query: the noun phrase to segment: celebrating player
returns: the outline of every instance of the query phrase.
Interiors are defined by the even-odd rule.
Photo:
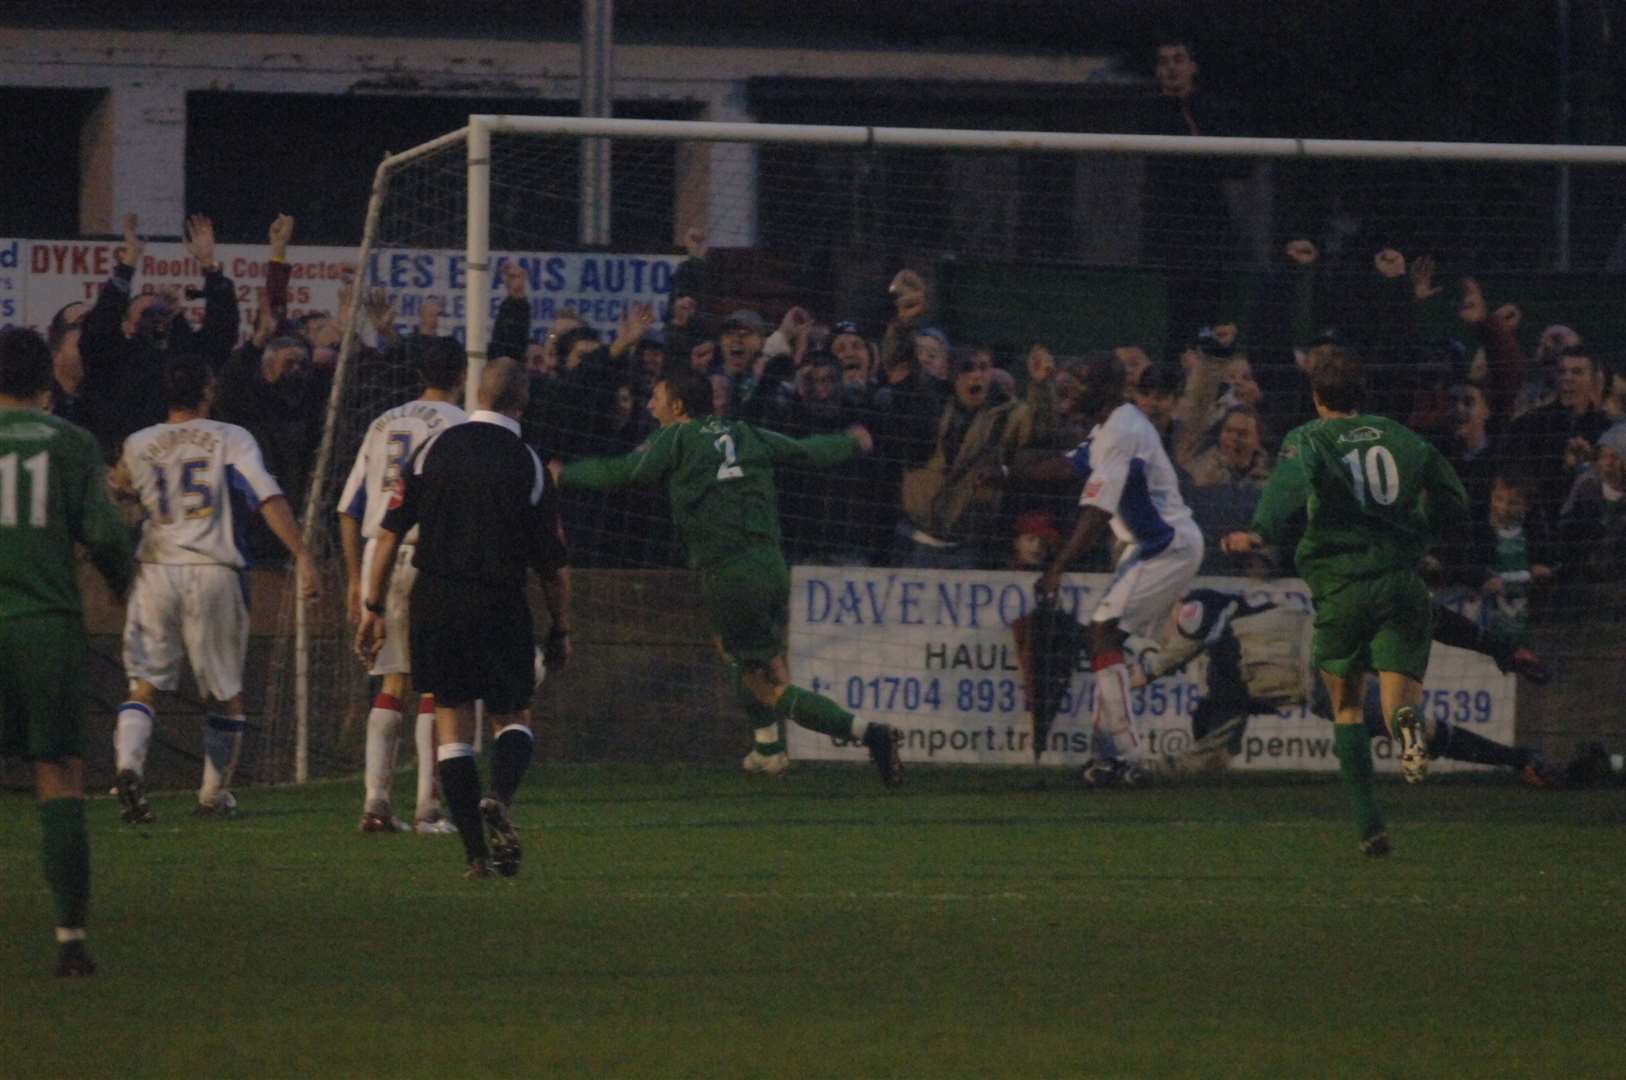
[[[33,331],[15,328],[0,331],[0,756],[20,756],[33,762],[45,874],[57,910],[58,976],[89,976],[97,969],[84,941],[90,888],[90,865],[83,796],[83,726],[88,700],[87,647],[74,546],[82,543],[117,597],[128,589],[133,570],[130,536],[105,493],[99,448],[89,433],[47,414],[53,357],[44,341]],[[17,895],[16,875],[10,875],[7,889]]]
[[[1173,604],[1186,591],[1203,557],[1203,539],[1179,493],[1177,476],[1157,433],[1140,410],[1125,401],[1125,370],[1118,358],[1108,355],[1089,360],[1080,376],[1078,415],[1095,425],[1089,437],[1066,457],[1043,462],[1029,471],[1038,478],[1071,473],[1084,479],[1080,513],[1073,532],[1034,587],[1041,602],[1054,602],[1067,566],[1096,541],[1108,524],[1124,546],[1111,582],[1092,615],[1086,631],[1095,683],[1092,756],[1081,773],[1087,786],[1132,785],[1146,781],[1129,701],[1129,677],[1122,650],[1127,635],[1155,636]]]
[[[1223,539],[1226,552],[1247,553],[1282,539],[1292,519],[1307,509],[1308,523],[1296,551],[1297,572],[1310,586],[1315,615],[1312,660],[1326,684],[1335,721],[1334,750],[1352,800],[1362,851],[1375,857],[1388,854],[1391,844],[1373,790],[1370,739],[1362,718],[1367,672],[1378,672],[1382,710],[1400,750],[1402,774],[1412,783],[1425,776],[1430,733],[1418,709],[1431,646],[1432,603],[1418,568],[1432,537],[1467,525],[1467,497],[1459,479],[1437,449],[1397,422],[1359,412],[1363,393],[1361,365],[1353,353],[1332,345],[1319,354],[1311,371],[1312,397],[1319,419],[1295,429],[1284,439],[1277,466],[1255,510],[1252,532],[1233,532]]]
[[[901,784],[900,733],[891,726],[858,718],[828,698],[791,684],[785,657],[790,577],[781,550],[773,474],[776,464],[831,465],[872,446],[869,432],[857,424],[844,434],[793,438],[714,416],[710,382],[697,372],[673,369],[655,384],[648,409],[661,427],[645,447],[623,457],[582,460],[566,466],[550,463],[562,486],[608,489],[635,483],[664,484],[692,566],[700,572],[703,604],[722,653],[735,665],[736,689],[754,730],[754,745],[743,761],[745,771],[778,776],[789,763],[779,728],[781,719],[838,739],[854,739],[864,743],[886,786]]]
[[[380,526],[392,490],[413,453],[436,433],[468,418],[456,403],[468,368],[463,349],[452,339],[429,338],[418,353],[417,369],[426,386],[419,399],[383,412],[369,427],[339,501],[339,523],[347,580],[347,607],[351,623],[360,622],[363,583],[370,574]],[[390,787],[399,744],[403,701],[410,690],[409,599],[416,574],[413,559],[418,532],[414,527],[398,545],[386,605],[389,622],[383,644],[369,671],[383,680],[369,714],[365,754],[365,801],[359,827],[362,832],[397,832],[406,828],[391,813]],[[421,832],[453,832],[456,828],[442,816],[435,788],[434,697],[425,693],[419,700],[416,725],[417,786],[414,830]]]
[[[131,697],[119,707],[115,735],[117,787],[125,822],[146,823],[155,819],[144,793],[144,766],[152,733],[157,690],[174,690],[184,653],[200,690],[215,704],[206,715],[203,737],[203,775],[196,813],[230,817],[237,804],[229,788],[245,725],[240,689],[249,627],[243,575],[246,561],[236,542],[234,491],[255,507],[295,560],[302,591],[314,599],[318,588],[314,566],[302,546],[295,519],[278,484],[265,469],[257,443],[245,428],[208,419],[215,385],[210,366],[200,356],[185,354],[167,359],[160,374],[167,420],[131,434],[110,480],[116,495],[139,502],[146,514],[137,556],[138,572],[127,610],[122,654]]]

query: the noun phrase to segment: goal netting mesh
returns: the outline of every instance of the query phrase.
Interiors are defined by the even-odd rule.
[[[463,337],[470,317],[488,320],[491,355],[514,355],[534,370],[524,436],[549,458],[629,453],[649,436],[648,391],[664,364],[703,367],[728,414],[796,436],[869,426],[876,451],[827,470],[784,468],[778,478],[785,553],[795,568],[790,615],[792,679],[914,733],[905,756],[936,761],[1031,761],[1028,685],[1011,624],[1032,608],[1032,580],[1075,518],[1077,487],[1023,481],[1025,464],[1072,449],[1088,434],[1072,411],[1073,364],[1115,349],[1179,466],[1208,545],[1202,583],[1276,607],[1236,626],[1248,690],[1271,704],[1239,762],[1315,767],[1320,725],[1306,673],[1307,601],[1285,555],[1241,560],[1219,552],[1218,536],[1246,524],[1284,432],[1314,416],[1305,371],[1317,348],[1346,345],[1367,363],[1370,408],[1434,438],[1461,473],[1474,505],[1475,536],[1426,567],[1440,602],[1553,662],[1553,686],[1517,685],[1483,657],[1437,648],[1425,708],[1504,738],[1516,735],[1563,750],[1608,728],[1619,695],[1622,417],[1626,179],[1620,166],[1423,160],[1293,159],[870,145],[613,139],[609,244],[580,243],[582,138],[496,132],[490,141],[489,270],[467,288],[468,153],[457,137],[388,171],[360,278],[390,309],[356,310],[311,526],[326,585],[298,637],[290,600],[273,658],[253,776],[278,781],[298,773],[298,715],[306,715],[311,776],[358,769],[371,685],[351,652],[335,503],[369,421],[418,392],[411,362],[426,333]],[[537,729],[546,759],[714,762],[749,748],[749,729],[707,630],[662,491],[568,494],[565,513],[576,567],[576,662],[538,692]],[[1136,692],[1136,710],[1161,751],[1189,746],[1192,715],[1218,682],[1213,656]],[[1089,733],[1089,678],[1081,675],[1057,704],[1046,761],[1078,762]],[[1087,613],[1112,566],[1106,548],[1081,558],[1072,602]],[[793,755],[862,758],[857,748],[792,741]]]

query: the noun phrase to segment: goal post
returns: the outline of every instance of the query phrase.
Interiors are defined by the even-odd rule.
[[[1065,363],[1096,349],[1134,347],[1162,368],[1176,370],[1197,326],[1243,323],[1237,349],[1254,357],[1252,375],[1225,369],[1201,420],[1264,385],[1260,432],[1267,447],[1279,439],[1306,345],[1360,306],[1338,292],[1370,291],[1407,306],[1409,324],[1381,342],[1385,358],[1434,351],[1401,373],[1408,395],[1431,393],[1436,424],[1451,381],[1477,364],[1473,329],[1424,295],[1431,288],[1455,301],[1474,278],[1493,307],[1516,302],[1528,321],[1572,325],[1616,368],[1626,327],[1614,301],[1626,238],[1626,147],[1169,136],[472,115],[467,125],[379,164],[357,255],[357,298],[376,287],[389,292],[404,338],[427,297],[444,303],[439,332],[459,335],[470,357],[469,400],[489,351],[504,262],[519,262],[529,276],[530,342],[537,346],[565,303],[575,303],[604,340],[643,297],[653,301],[668,347],[722,346],[717,327],[739,308],[764,315],[763,338],[795,307],[829,329],[856,321],[875,365],[892,315],[885,289],[896,270],[915,269],[926,282],[938,339],[991,354],[1010,395],[1024,392],[1027,346],[1044,341]],[[349,309],[301,528],[323,571],[324,599],[310,606],[291,594],[270,668],[258,779],[297,780],[357,766],[366,679],[346,652],[344,581],[334,536],[335,499],[367,421],[406,391],[402,369],[383,361],[359,302]],[[617,571],[683,572],[659,505],[607,503],[580,511],[593,597],[623,618],[605,633],[632,640],[638,597],[666,587],[628,576],[620,596]],[[576,147],[585,139],[609,139],[616,162],[610,250],[584,251],[564,223],[578,208]],[[717,207],[751,207],[750,243],[694,259],[670,254],[691,226],[707,232]],[[791,559],[812,565],[848,547],[801,511],[785,510]],[[1318,244],[1322,308],[1270,290],[1305,285],[1281,247],[1300,234]],[[1543,631],[1582,664],[1590,661],[1586,619],[1571,609]],[[1571,275],[1551,274],[1560,218],[1590,227]],[[876,710],[868,679],[918,679],[877,666],[842,679],[841,703]],[[886,522],[867,555],[860,593],[896,569]],[[669,322],[676,278],[689,288],[706,333],[676,332]],[[685,689],[686,709],[733,708],[711,670]],[[612,446],[601,416],[554,411],[549,422],[581,423],[580,447]],[[1575,166],[1578,207],[1560,215],[1553,210],[1557,166]],[[681,680],[678,645],[650,642],[651,666]],[[1372,264],[1373,250],[1395,247],[1407,261],[1400,283]],[[895,492],[874,488],[875,518],[898,517]],[[1530,325],[1511,328],[1533,361],[1545,346]],[[1010,719],[998,700],[1018,677],[993,675],[994,716]],[[707,146],[749,145],[750,158],[710,157]],[[785,368],[787,394],[805,394],[807,373]],[[632,553],[605,557],[591,546],[607,536]],[[1064,529],[1065,501],[1034,502]],[[1448,371],[1449,338],[1462,344],[1462,371]],[[980,709],[982,683],[973,679],[968,705]],[[1247,288],[1246,313],[1229,298]],[[1433,281],[1418,276],[1425,255]]]

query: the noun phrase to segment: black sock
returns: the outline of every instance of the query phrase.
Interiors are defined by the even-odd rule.
[[[1527,750],[1498,743],[1470,731],[1461,726],[1441,724],[1445,734],[1444,738],[1435,740],[1441,745],[1436,756],[1453,760],[1519,769],[1526,765],[1530,756]]]
[[[475,759],[467,754],[442,760],[438,764],[438,773],[446,807],[460,834],[468,860],[489,858],[490,854],[485,837],[479,806],[481,795],[479,774]]]
[[[507,806],[511,806],[520,783],[532,760],[534,749],[534,738],[530,730],[522,726],[515,725],[503,729],[494,742],[491,757],[494,796]]]
[[[1442,643],[1491,657],[1504,665],[1515,647],[1515,643],[1501,636],[1489,633],[1471,620],[1457,612],[1442,606],[1436,606],[1434,610],[1434,622],[1433,639]]]

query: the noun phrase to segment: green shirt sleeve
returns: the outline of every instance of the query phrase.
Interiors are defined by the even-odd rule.
[[[675,463],[677,438],[681,425],[673,424],[658,430],[644,447],[619,457],[588,458],[567,465],[559,475],[560,486],[606,490],[637,484],[657,484],[671,472]]]
[[[131,532],[107,494],[104,470],[93,442],[86,436],[84,452],[86,462],[84,487],[78,500],[77,520],[73,528],[74,539],[85,547],[92,563],[102,575],[115,595],[123,597],[131,585],[134,572],[134,547]]]
[[[852,437],[845,434],[818,435],[795,439],[773,431],[753,428],[766,444],[775,463],[803,464],[821,467],[837,464],[850,458],[857,452],[857,443]]]
[[[1296,429],[1285,437],[1276,465],[1255,509],[1251,528],[1269,545],[1280,544],[1287,524],[1306,507],[1310,489],[1308,472],[1304,456],[1309,448]]]
[[[1448,537],[1466,530],[1471,522],[1468,498],[1464,486],[1453,468],[1440,452],[1431,446],[1425,468],[1426,513],[1431,528],[1437,536]]]

